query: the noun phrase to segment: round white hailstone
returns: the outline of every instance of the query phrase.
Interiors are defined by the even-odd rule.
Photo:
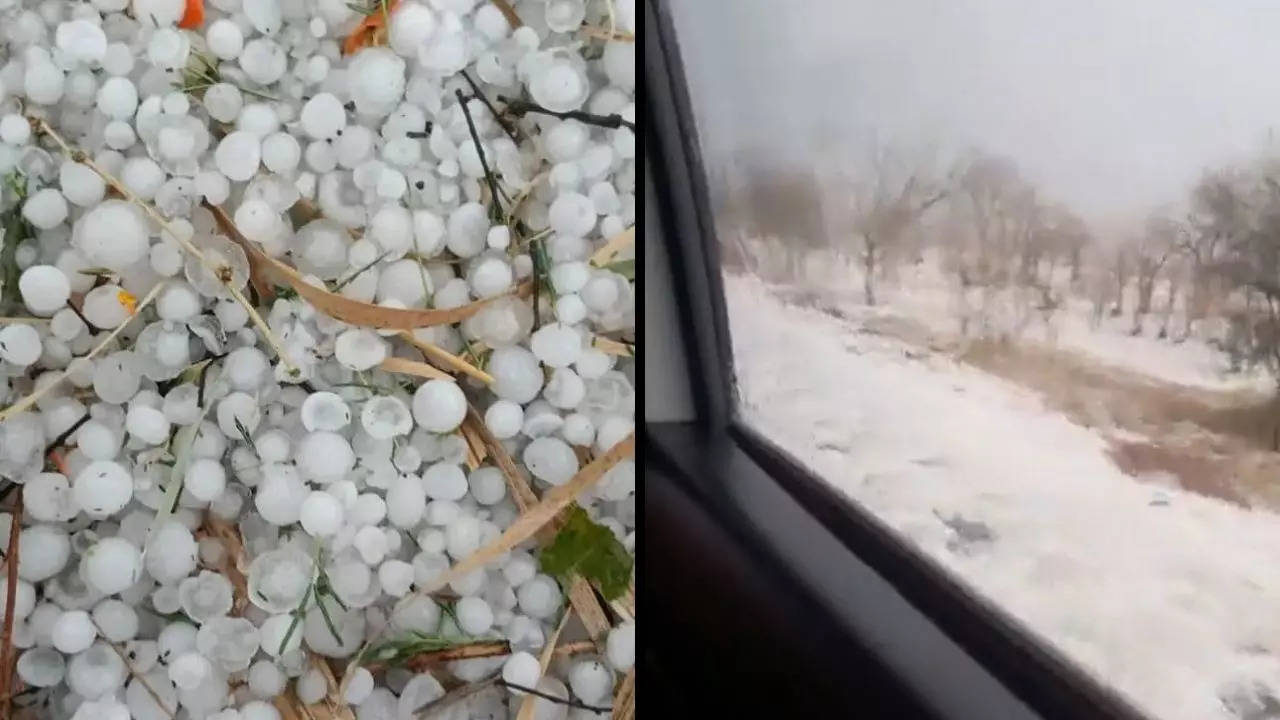
[[[402,256],[412,245],[414,231],[412,215],[408,209],[397,204],[385,204],[373,213],[368,230],[368,237],[387,255],[395,257]]]
[[[566,441],[573,445],[588,447],[592,445],[595,437],[595,427],[590,417],[581,413],[572,413],[564,418],[564,423],[559,431]]]
[[[542,327],[531,336],[530,347],[537,358],[550,367],[563,368],[573,364],[581,354],[583,347],[583,338],[573,327],[560,323],[552,323]]]
[[[170,429],[170,424],[161,411],[154,408],[134,404],[129,407],[126,417],[126,430],[133,436],[152,446],[158,445],[168,440]]]
[[[166,178],[164,170],[154,161],[148,157],[136,157],[127,159],[121,171],[120,178],[123,185],[144,200],[153,199]]]
[[[73,230],[73,242],[85,255],[89,262],[119,273],[146,257],[148,252],[150,234],[146,219],[136,207],[124,200],[109,199],[102,202],[83,215],[75,224]]]
[[[22,208],[22,216],[38,229],[50,229],[60,224],[67,218],[68,208],[66,200],[58,190],[46,188],[34,193],[27,198]]]
[[[239,56],[244,45],[244,38],[240,27],[230,19],[221,18],[212,22],[208,27],[205,33],[206,45],[211,53],[222,60],[234,60]]]
[[[405,76],[406,63],[389,48],[377,47],[366,47],[355,54],[349,62],[347,74],[351,99],[355,102],[358,112],[363,115],[385,116],[393,110],[403,97],[406,83]]]
[[[433,297],[433,304],[435,308],[443,309],[459,307],[468,303],[470,299],[470,294],[467,282],[460,278],[452,278],[438,288]]]
[[[226,473],[222,464],[217,460],[210,458],[196,458],[189,463],[184,474],[183,489],[197,500],[203,503],[211,502],[219,497],[226,488]]]
[[[413,420],[410,410],[403,401],[396,397],[383,395],[371,398],[365,402],[361,412],[361,424],[367,434],[376,439],[383,440],[411,433]]]
[[[81,576],[90,587],[105,595],[111,595],[122,592],[137,582],[142,572],[142,560],[140,550],[127,540],[117,537],[107,537],[99,540],[82,557]]]
[[[486,256],[473,264],[468,274],[468,281],[475,297],[480,298],[490,297],[504,293],[510,289],[514,280],[514,273],[510,265],[502,256]]]
[[[42,351],[42,345],[39,333],[31,324],[11,324],[0,329],[0,359],[19,367],[27,367],[39,359]]]
[[[55,312],[50,321],[50,331],[53,336],[65,342],[70,342],[82,333],[87,331],[87,327],[71,308],[64,308]],[[92,362],[84,363],[90,373],[88,380],[91,384]],[[72,376],[72,383],[77,382]],[[76,358],[81,360],[84,358]]]
[[[59,573],[67,563],[71,552],[71,542],[66,532],[47,525],[37,525],[22,530],[20,534],[23,552],[19,555],[18,574],[21,579],[33,582],[43,581]]]
[[[178,587],[178,594],[183,611],[194,620],[201,622],[228,614],[232,610],[233,600],[233,588],[229,579],[218,573],[203,570],[198,576],[183,578]]]
[[[457,501],[465,497],[468,491],[468,485],[466,477],[461,468],[457,465],[445,462],[440,462],[429,466],[422,476],[422,483],[427,496],[434,500],[444,500]]]
[[[178,656],[170,661],[168,668],[168,676],[175,686],[181,690],[195,690],[214,671],[210,662],[197,652],[189,651]]]
[[[575,663],[569,671],[569,683],[574,695],[587,703],[596,703],[605,700],[613,686],[613,673],[602,663],[596,659],[584,659]]]
[[[312,139],[323,140],[337,137],[346,125],[346,112],[341,100],[331,93],[323,92],[315,95],[303,105],[299,118],[303,132]]]
[[[223,616],[210,619],[202,624],[197,635],[197,650],[214,664],[215,668],[225,673],[240,672],[248,668],[252,658],[260,648],[260,636],[258,628],[250,621],[244,618]]]
[[[456,559],[460,559],[471,554],[480,546],[480,523],[474,516],[460,515],[447,525],[445,533],[447,553]]]
[[[300,511],[300,522],[304,530],[314,537],[322,537],[333,535],[342,527],[344,512],[341,503],[330,494],[322,491],[312,491],[303,502]]]
[[[147,541],[144,563],[147,571],[154,579],[163,584],[174,584],[187,576],[195,569],[198,558],[198,544],[190,530],[179,522],[170,520],[154,531]]]
[[[40,473],[27,480],[24,486],[24,502],[29,515],[36,520],[46,522],[63,522],[71,519],[79,510],[75,505],[70,486],[65,476],[59,473]]]
[[[421,385],[414,394],[412,405],[413,416],[419,426],[426,430],[436,433],[448,433],[456,429],[466,416],[467,400],[457,383],[443,380],[429,380]]]
[[[302,674],[296,681],[295,690],[298,700],[307,705],[318,703],[325,696],[327,688],[324,676],[318,669],[313,668]]]
[[[560,606],[562,599],[561,593],[557,584],[551,577],[544,574],[537,574],[532,578],[520,585],[517,590],[517,597],[520,610],[531,617],[539,619],[546,619],[551,617]]]
[[[410,528],[416,525],[422,519],[426,504],[426,496],[419,479],[409,475],[402,475],[395,479],[389,487],[386,495],[387,519],[395,526],[401,528]]]
[[[490,225],[485,209],[480,203],[472,202],[462,205],[452,212],[448,218],[447,229],[448,238],[446,244],[449,250],[462,259],[472,257],[483,251],[487,244],[487,236]]]
[[[505,225],[494,225],[489,229],[486,239],[486,243],[490,249],[499,250],[506,250],[510,244],[510,229]]]
[[[112,460],[118,453],[123,439],[118,434],[106,425],[96,420],[89,420],[78,430],[75,437],[80,451],[92,460]]]
[[[586,10],[583,0],[548,0],[545,7],[545,21],[547,26],[552,32],[561,33],[567,33],[577,30],[582,24],[585,18]]]
[[[285,546],[259,554],[251,563],[247,576],[250,600],[255,605],[270,613],[283,613],[296,609],[309,588],[314,570],[313,561],[308,555],[292,546]]]
[[[261,699],[271,699],[283,692],[287,679],[283,671],[273,662],[263,659],[252,664],[248,670],[247,681],[250,693],[255,697]]]
[[[537,357],[530,351],[520,346],[498,347],[491,352],[488,371],[494,378],[493,391],[501,399],[521,404],[527,403],[535,398],[542,387],[544,379],[543,372]]]
[[[31,138],[31,126],[29,121],[21,115],[16,113],[10,113],[0,119],[0,140],[11,145],[24,145]]]
[[[161,319],[176,322],[185,322],[192,319],[201,312],[201,299],[189,283],[179,281],[167,284],[156,298],[156,308]],[[156,244],[155,248],[166,247],[166,244]]]
[[[244,392],[252,392],[258,390],[267,374],[270,367],[269,361],[264,353],[256,347],[249,346],[238,348],[230,352],[223,362],[224,377],[228,380],[234,389]]]
[[[265,242],[275,235],[278,226],[279,216],[264,199],[245,199],[236,210],[233,218],[236,225],[247,238],[259,242]]]
[[[352,542],[353,545],[367,564],[374,565],[380,563],[384,558],[388,549],[386,537],[381,528],[374,525],[366,525],[356,532]]]
[[[386,516],[386,503],[379,495],[372,493],[360,493],[349,511],[349,516],[353,525],[360,526],[377,526]]]
[[[438,215],[428,210],[415,210],[412,217],[414,238],[414,251],[425,257],[431,257],[437,254],[444,244],[446,229],[445,223]]]
[[[429,273],[424,276],[421,265],[411,259],[402,259],[383,265],[378,276],[377,300],[381,303],[396,301],[407,307],[422,306],[425,299],[423,283],[423,278],[426,277],[426,292],[433,292],[434,286]]]
[[[66,682],[71,691],[87,699],[92,700],[109,697],[117,691],[127,678],[128,672],[123,660],[106,643],[99,641],[86,650],[73,656],[67,665]]]
[[[590,86],[584,70],[566,57],[556,57],[536,70],[534,76],[530,78],[528,89],[534,101],[548,109],[558,112],[568,112],[581,107],[589,95]]]
[[[307,431],[336,431],[348,425],[351,419],[350,409],[345,400],[336,394],[329,392],[317,392],[309,395],[302,405],[300,412],[302,424]]]
[[[348,657],[357,651],[364,642],[367,620],[363,611],[355,608],[349,611],[343,611],[331,598],[324,600],[334,625],[338,631],[337,637],[329,630],[330,626],[324,615],[317,609],[310,610],[302,625],[302,635],[307,645],[312,651],[327,657]],[[369,569],[361,563],[356,562],[353,566],[361,569],[368,577]]]
[[[298,522],[300,504],[307,494],[307,488],[294,466],[281,463],[273,463],[262,467],[263,476],[256,489],[254,499],[256,508],[265,521],[276,526],[286,526]]]
[[[76,476],[73,487],[73,495],[77,503],[84,512],[92,518],[101,519],[119,512],[127,505],[133,494],[133,480],[131,474],[121,465],[112,461],[94,461],[83,468]]]
[[[137,612],[134,607],[123,601],[114,599],[107,599],[99,602],[92,611],[92,618],[97,627],[101,629],[102,635],[112,642],[122,643],[131,640],[136,637],[139,627],[139,620]]]
[[[306,434],[299,442],[295,454],[298,471],[307,479],[325,482],[342,478],[355,466],[355,454],[348,440],[342,436],[332,432],[316,431]]]
[[[554,309],[558,322],[565,325],[576,325],[584,320],[589,312],[578,294],[567,294],[558,298],[555,303]]]
[[[199,195],[213,204],[220,204],[228,198],[230,191],[229,180],[219,172],[207,170],[201,170],[195,177],[195,189]]]
[[[350,239],[345,228],[336,222],[325,218],[321,218],[308,223],[298,230],[293,240],[293,246],[299,270],[306,274],[312,274],[325,279],[334,279],[348,271],[347,255]]]
[[[123,151],[131,147],[136,143],[137,137],[133,128],[127,121],[116,120],[109,123],[103,130],[104,141],[111,149]],[[118,171],[119,167],[114,169]]]
[[[160,661],[167,663],[185,652],[195,649],[198,630],[195,626],[183,619],[166,624],[160,631],[156,641]]]
[[[437,24],[434,12],[424,4],[410,1],[399,4],[391,16],[388,31],[388,42],[392,50],[404,57],[416,58],[419,52],[435,32]]]
[[[186,115],[190,110],[190,101],[187,95],[180,91],[175,90],[164,96],[162,103],[162,109],[165,115]]]
[[[104,81],[97,91],[96,100],[97,109],[109,118],[120,120],[126,119],[132,116],[138,105],[138,92],[132,82],[126,77],[112,77]]]
[[[598,429],[595,449],[599,452],[605,452],[622,440],[634,430],[634,423],[631,418],[613,415],[602,420]]]
[[[577,120],[565,120],[555,125],[544,134],[544,148],[549,159],[556,163],[563,163],[575,160],[581,156],[587,147],[589,136],[587,127]]]
[[[575,364],[575,368],[580,376],[585,380],[593,380],[601,377],[613,368],[613,357],[598,349],[589,347],[584,350]]]
[[[27,97],[31,102],[42,105],[54,105],[61,99],[66,82],[65,76],[62,70],[52,63],[46,61],[28,62],[23,77],[23,87]]]
[[[287,58],[284,48],[278,43],[266,37],[258,37],[246,42],[239,58],[241,68],[250,80],[261,85],[269,85],[280,79],[287,69]]]
[[[562,409],[573,409],[579,406],[585,397],[585,383],[574,371],[566,367],[561,367],[554,371],[544,390],[543,395],[552,406]]]
[[[301,158],[301,146],[293,136],[284,132],[274,132],[263,139],[261,152],[263,165],[272,172],[283,174],[292,173],[297,167]]]
[[[50,687],[60,684],[65,676],[65,661],[62,655],[54,649],[46,647],[37,647],[25,651],[18,659],[16,665],[16,671],[18,675],[27,685],[35,687]]]
[[[566,192],[559,195],[550,205],[548,217],[551,227],[556,234],[572,237],[586,237],[594,227],[597,220],[594,204],[587,196],[574,192]]]
[[[261,422],[261,413],[257,400],[252,396],[243,392],[233,392],[219,401],[216,409],[217,425],[224,435],[231,438],[240,438],[244,430],[252,434]]]
[[[471,472],[468,478],[468,486],[471,496],[481,505],[488,506],[498,504],[506,495],[506,485],[502,472],[497,467],[479,467]]]
[[[507,400],[496,400],[486,411],[484,419],[486,427],[499,439],[510,439],[520,432],[524,421],[523,410],[520,404]]]
[[[367,370],[379,365],[388,357],[389,344],[374,331],[364,328],[352,328],[339,335],[334,344],[334,358],[344,366],[359,371]]]
[[[502,678],[505,683],[530,688],[536,687],[541,674],[541,668],[538,659],[528,652],[520,651],[510,655],[502,667]],[[523,691],[513,689],[512,693],[516,695],[524,695]]]
[[[445,695],[444,687],[431,674],[424,672],[412,677],[405,685],[399,697],[396,714],[401,718],[410,718],[419,716],[418,710]]]
[[[91,207],[101,201],[105,193],[105,181],[95,172],[87,166],[83,164],[67,160],[59,167],[59,185],[65,198],[73,204],[83,207]]]
[[[410,591],[414,578],[414,569],[411,564],[400,560],[390,559],[380,564],[378,568],[378,580],[384,592],[394,597],[403,597]]]
[[[237,119],[242,109],[244,100],[241,92],[237,87],[229,83],[216,83],[206,89],[202,102],[210,116],[215,120],[225,123],[230,123]]]
[[[561,485],[568,481],[578,470],[578,459],[571,446],[559,438],[551,437],[541,437],[535,439],[525,448],[522,458],[530,473],[536,477],[552,485]]]
[[[151,35],[146,48],[146,54],[148,62],[158,68],[175,69],[185,65],[190,52],[190,41],[187,35],[173,28],[166,28],[162,27]]]
[[[359,705],[369,698],[374,689],[374,679],[370,671],[363,667],[358,667],[353,670],[347,685],[343,700],[349,705]]]
[[[615,627],[609,632],[606,643],[606,654],[609,664],[618,672],[625,673],[631,669],[635,661],[635,622],[628,622]]]
[[[456,613],[460,629],[468,635],[473,636],[479,636],[489,631],[493,623],[493,612],[489,605],[482,598],[471,596],[462,598],[457,602]]]
[[[261,144],[259,138],[254,134],[242,131],[236,131],[228,134],[220,141],[215,151],[215,163],[219,172],[232,181],[247,181],[257,173],[260,163]]]
[[[616,189],[611,183],[602,181],[591,186],[588,195],[597,214],[604,215],[617,211],[620,207],[620,203]]]
[[[283,14],[280,0],[259,0],[256,2],[246,3],[242,6],[244,12],[253,28],[263,35],[273,35],[281,29],[283,20]]]

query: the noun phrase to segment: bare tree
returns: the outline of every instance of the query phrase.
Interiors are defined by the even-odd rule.
[[[864,301],[869,305],[876,305],[875,284],[888,252],[905,238],[910,230],[929,209],[946,197],[947,189],[932,178],[932,173],[924,162],[907,160],[901,152],[873,141],[867,160],[851,183],[852,229],[858,247],[857,254],[862,269]]]
[[[1141,332],[1142,318],[1150,312],[1153,293],[1162,269],[1182,243],[1182,232],[1180,226],[1174,221],[1158,215],[1153,215],[1148,219],[1143,232],[1136,237],[1132,245],[1131,253],[1137,286],[1137,294],[1133,320],[1133,335]]]

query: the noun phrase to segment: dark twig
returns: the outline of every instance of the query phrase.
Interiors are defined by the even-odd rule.
[[[66,303],[66,307],[72,310],[75,315],[84,323],[87,329],[95,332],[99,330],[95,325],[91,323],[79,308],[77,308],[69,299]]]
[[[523,100],[509,99],[503,96],[498,96],[499,101],[506,103],[506,110],[518,116],[522,116],[528,113],[543,114],[562,119],[573,119],[589,125],[612,129],[623,127],[635,132],[636,128],[635,123],[625,120],[620,114],[600,115],[579,111],[573,111],[559,112],[550,110],[535,103]]]
[[[472,117],[467,106],[467,101],[461,90],[455,90],[455,95],[460,105],[468,126],[469,132],[474,143],[492,197],[493,207],[496,211],[495,220],[501,223],[504,212],[499,201],[499,188],[488,165],[486,157]]]
[[[204,409],[204,402],[207,376],[210,369],[215,362],[225,357],[227,353],[211,356],[204,366],[202,367],[197,380],[198,385],[197,408]]]
[[[10,717],[9,713],[14,661],[13,631],[16,608],[16,592],[18,580],[19,546],[23,504],[22,499],[22,486],[17,489],[11,517],[6,559],[7,571],[5,597],[6,601],[2,634],[0,634],[0,698],[0,717]]]
[[[46,447],[44,455],[46,456],[52,451],[64,444],[78,429],[91,419],[90,414],[85,412],[78,420],[52,440]]]
[[[536,689],[508,682],[498,677],[494,684],[501,686],[528,693],[547,700],[574,708],[582,709],[601,714],[611,712],[612,708],[608,707],[588,705],[572,698],[561,698],[546,692]]]
[[[476,83],[464,69],[461,74],[471,88],[476,97],[480,99],[493,116],[495,120],[513,142],[520,143],[513,128],[509,125]]]

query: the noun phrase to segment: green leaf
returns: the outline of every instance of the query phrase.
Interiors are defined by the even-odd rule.
[[[606,265],[604,269],[614,272],[623,276],[629,280],[635,280],[635,262],[633,259],[614,262]]]
[[[610,529],[592,521],[582,507],[574,505],[569,512],[567,522],[549,545],[540,553],[540,563],[543,571],[566,580],[575,573],[596,584],[606,601],[615,599],[625,593],[630,584],[634,560]]]

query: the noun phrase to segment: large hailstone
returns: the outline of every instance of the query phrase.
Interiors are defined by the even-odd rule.
[[[403,96],[406,83],[405,76],[406,62],[389,49],[382,47],[366,47],[353,56],[348,67],[349,91],[359,113],[365,115],[386,116],[397,106]]]
[[[123,200],[110,199],[104,201],[83,215],[73,226],[72,243],[81,250],[92,265],[103,267],[119,273],[146,257],[149,249],[149,231],[145,217],[140,209]]]
[[[420,385],[413,397],[412,409],[413,415],[419,426],[431,432],[440,433],[449,433],[460,425],[465,417],[467,409],[467,402],[465,396],[457,383],[443,380],[430,380]]]

